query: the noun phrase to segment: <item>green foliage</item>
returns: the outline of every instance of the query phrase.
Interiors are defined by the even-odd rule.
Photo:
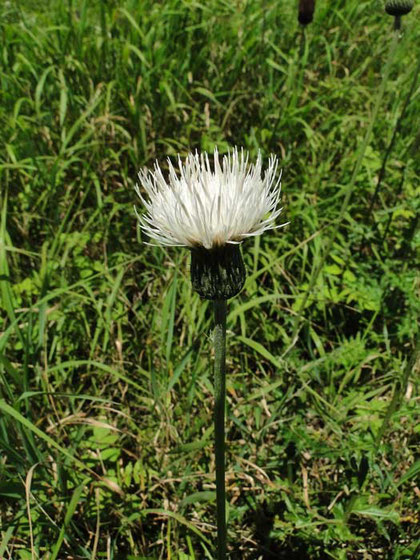
[[[192,291],[187,250],[164,250],[142,244],[133,209],[137,168],[191,150],[244,145],[254,155],[274,152],[282,158],[286,227],[242,246],[248,276],[242,293],[228,303],[228,454],[227,477],[230,553],[232,559],[278,558],[355,560],[371,558],[414,559],[418,553],[416,494],[419,463],[415,461],[417,388],[413,358],[419,310],[417,259],[419,203],[419,97],[413,96],[400,127],[372,216],[367,214],[384,156],[411,84],[419,40],[418,7],[403,19],[404,30],[372,138],[356,181],[356,188],[325,266],[305,304],[303,328],[297,341],[291,340],[295,319],[337,217],[375,101],[393,26],[379,1],[318,1],[313,22],[303,30],[297,23],[297,4],[283,0],[226,1],[72,0],[65,2],[23,0],[3,3],[0,16],[0,213],[0,558],[86,558],[199,560],[212,558],[214,534],[213,390],[208,341],[212,323],[210,308]]]

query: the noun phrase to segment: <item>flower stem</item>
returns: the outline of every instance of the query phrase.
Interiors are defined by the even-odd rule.
[[[217,560],[226,560],[226,555],[227,539],[225,493],[225,406],[226,381],[225,379],[226,371],[226,311],[227,307],[226,300],[216,300],[214,303],[214,315],[215,319],[214,338],[215,361],[214,366],[214,380],[215,402],[214,416],[215,436],[216,482],[217,524]]]

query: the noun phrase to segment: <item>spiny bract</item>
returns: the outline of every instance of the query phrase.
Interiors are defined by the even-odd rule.
[[[412,9],[414,4],[413,0],[388,0],[385,5],[385,9],[387,13],[393,16],[402,16],[408,14]]]

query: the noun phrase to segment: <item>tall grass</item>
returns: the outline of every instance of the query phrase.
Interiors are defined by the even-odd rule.
[[[392,19],[384,14],[381,1],[318,1],[314,22],[304,30],[297,23],[297,6],[287,1],[193,1],[24,1],[2,4],[0,72],[0,210],[0,377],[0,490],[1,532],[0,557],[16,560],[82,558],[202,560],[213,555],[215,501],[212,448],[212,377],[207,352],[211,312],[190,290],[187,253],[143,246],[132,209],[137,168],[189,150],[237,145],[281,156],[288,228],[247,243],[244,253],[249,274],[245,289],[252,297],[234,298],[228,320],[229,349],[227,481],[231,558],[362,559],[368,557],[401,559],[416,558],[416,482],[420,468],[415,459],[417,384],[414,353],[419,309],[415,251],[419,193],[419,84],[405,110],[377,200],[368,213],[382,161],[411,84],[419,40],[419,7],[403,20],[405,26],[367,151],[329,257],[302,310],[305,294],[328,241],[328,226],[337,219],[373,107],[392,33]],[[293,349],[285,356],[298,312],[308,318]]]

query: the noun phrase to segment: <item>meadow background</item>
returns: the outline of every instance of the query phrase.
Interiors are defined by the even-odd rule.
[[[197,149],[226,151],[232,145],[279,156],[283,170],[284,219],[291,224],[242,245],[249,278],[242,293],[228,304],[228,482],[230,559],[415,559],[419,551],[418,472],[418,367],[415,362],[419,285],[415,254],[419,204],[420,90],[416,67],[420,44],[419,5],[403,21],[403,30],[367,150],[329,256],[309,297],[305,298],[311,277],[323,255],[342,204],[373,109],[392,37],[393,18],[385,14],[382,1],[318,0],[314,22],[304,30],[297,22],[297,3],[284,0],[49,1],[20,0],[0,3],[0,286],[0,518],[0,558],[15,560],[140,559],[197,560],[213,558],[215,502],[212,411],[211,308],[191,291],[188,250],[145,246],[134,215],[136,173],[140,167]],[[395,127],[399,127],[377,197],[372,198]],[[300,315],[302,328],[294,345],[291,334]]]

